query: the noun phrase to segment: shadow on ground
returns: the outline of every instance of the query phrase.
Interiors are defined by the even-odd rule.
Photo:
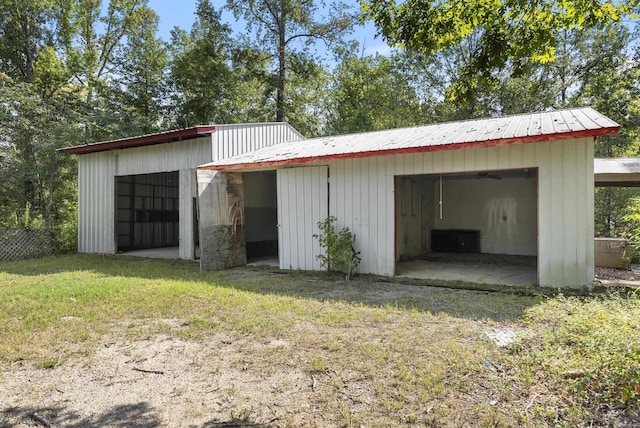
[[[461,318],[472,319],[487,319],[497,321],[514,321],[520,319],[528,308],[539,303],[545,297],[519,287],[492,287],[484,285],[478,289],[469,289],[469,283],[431,283],[423,280],[404,280],[366,275],[357,275],[349,282],[341,275],[324,272],[284,271],[273,268],[247,266],[216,272],[201,272],[198,263],[186,261],[154,259],[121,256],[67,255],[20,262],[0,263],[0,272],[27,276],[86,271],[107,277],[119,277],[199,282],[260,294],[272,294],[292,297],[334,301],[374,307],[389,307],[437,314],[442,313]],[[540,288],[540,293],[547,291]]]
[[[134,404],[117,406],[101,414],[86,418],[59,407],[30,408],[16,407],[5,409],[0,412],[0,428],[8,428],[20,425],[43,427],[52,427],[63,426],[67,428],[91,428],[114,427],[141,428],[152,428],[167,425],[159,420],[151,406],[145,402]],[[190,427],[215,428],[265,428],[269,425],[258,424],[244,421],[228,421],[212,420],[200,425],[189,425]],[[176,425],[180,425],[180,421],[173,421]]]

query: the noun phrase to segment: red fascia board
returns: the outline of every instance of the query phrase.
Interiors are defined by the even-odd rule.
[[[403,154],[411,154],[429,152],[459,150],[473,148],[480,148],[553,141],[583,138],[588,137],[597,137],[616,134],[619,130],[619,126],[613,127],[549,134],[469,142],[427,146],[345,153],[270,161],[244,163],[215,166],[201,166],[197,169],[218,171],[257,168],[270,168],[322,162],[344,159],[350,159]]]
[[[80,154],[142,146],[166,143],[194,138],[212,133],[216,130],[215,126],[200,126],[196,127],[173,131],[136,137],[104,142],[85,145],[66,148],[62,149],[67,153],[72,154]]]

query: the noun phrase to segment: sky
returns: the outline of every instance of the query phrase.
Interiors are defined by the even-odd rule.
[[[175,25],[189,32],[195,18],[194,14],[195,10],[196,0],[148,0],[148,6],[158,14],[160,19],[159,26],[159,36],[167,42],[170,38],[170,31]],[[359,26],[355,30],[348,38],[357,41],[365,47],[364,52],[365,55],[372,55],[378,53],[385,55],[390,52],[390,48],[380,37],[375,38],[376,30],[374,25],[370,21],[364,26]],[[230,24],[235,33],[241,33],[244,29],[241,24],[237,23],[231,12],[227,11],[223,11],[222,19]],[[218,9],[225,5],[227,1],[219,0],[213,0],[212,4]],[[353,0],[354,7],[358,7],[357,2]]]

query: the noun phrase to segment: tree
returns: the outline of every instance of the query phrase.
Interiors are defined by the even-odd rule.
[[[471,35],[480,35],[479,48],[474,54],[472,68],[480,71],[502,68],[509,60],[517,63],[529,59],[539,62],[546,62],[554,59],[558,31],[572,29],[581,30],[600,27],[606,23],[619,21],[624,15],[630,15],[638,0],[615,3],[600,0],[548,1],[539,0],[523,2],[519,0],[501,0],[497,1],[475,0],[462,2],[455,0],[445,0],[438,2],[425,2],[421,0],[408,0],[398,4],[394,1],[384,0],[360,0],[365,17],[373,20],[382,34],[392,45],[401,46],[429,54],[446,49],[459,43]]]
[[[138,12],[145,3],[140,0],[111,0],[103,17],[100,0],[51,0],[13,1],[0,2],[0,188],[3,198],[1,225],[27,226],[36,222],[50,227],[74,223],[75,159],[56,152],[58,148],[90,141],[101,136],[107,137],[115,119],[104,106],[103,90],[117,71],[114,60],[114,54],[134,28],[139,28],[141,16]]]
[[[590,105],[619,123],[621,127],[619,134],[599,138],[595,145],[595,157],[637,157],[640,153],[640,68],[637,62],[640,51],[637,47],[630,57],[624,52],[632,39],[626,28],[620,28],[611,28],[601,32],[594,38],[592,43],[587,43],[580,56],[586,58],[586,62],[593,65],[582,80],[580,88],[573,96],[572,102]],[[606,187],[596,189],[595,198],[595,228],[597,236],[622,236],[637,239],[640,234],[637,221],[639,188],[626,188]]]
[[[331,79],[329,72],[310,56],[302,53],[289,54],[289,72],[285,88],[286,96],[284,101],[287,114],[287,120],[294,128],[307,137],[326,135],[327,107],[330,102],[329,86]],[[266,119],[273,118],[272,114]]]
[[[209,0],[199,0],[197,4],[196,19],[190,33],[178,28],[172,30],[171,43],[172,57],[171,72],[175,90],[174,97],[176,112],[176,122],[179,127],[186,127],[200,124],[232,122],[234,98],[238,95],[234,73],[230,66],[232,51],[231,28],[221,22],[221,13],[213,8]]]
[[[122,136],[122,123],[118,125],[118,119],[105,101],[109,95],[109,81],[120,72],[118,68],[119,62],[115,61],[115,55],[128,37],[135,37],[135,31],[143,25],[143,21],[148,17],[148,11],[145,7],[147,0],[109,0],[106,13],[102,16],[102,0],[76,0],[77,4],[72,19],[72,27],[75,32],[74,42],[67,52],[66,58],[67,66],[73,74],[70,84],[76,86],[84,96],[85,121],[84,126],[86,143]]]
[[[74,168],[68,168],[54,150],[66,143],[57,136],[71,134],[74,128],[69,126],[70,105],[76,101],[71,91],[64,87],[70,75],[59,55],[68,45],[72,37],[70,13],[73,8],[73,2],[57,2],[50,0],[38,0],[30,2],[7,1],[0,4],[0,159],[0,193],[3,197],[0,225],[27,225],[37,218],[51,226],[64,210],[61,203],[69,196],[66,180],[69,172],[75,174]]]
[[[165,129],[168,125],[167,120],[168,77],[169,57],[167,46],[161,39],[156,38],[159,18],[153,10],[146,7],[140,9],[141,20],[140,26],[133,29],[127,38],[126,45],[119,49],[114,61],[118,73],[114,76],[110,92],[114,95],[110,98],[118,103],[110,108],[119,113],[120,117],[120,123],[126,124],[126,131],[124,136],[147,134]]]
[[[0,85],[0,132],[2,138],[0,147],[0,192],[3,202],[0,211],[0,226],[24,227],[30,225],[35,221],[51,228],[64,222],[73,224],[75,215],[75,159],[67,156],[61,156],[55,149],[78,141],[80,130],[77,124],[78,117],[74,113],[78,100],[72,92],[61,91],[46,100],[39,94],[34,86],[23,82],[16,83],[4,80]]]
[[[423,109],[415,89],[403,71],[400,61],[397,57],[389,58],[381,55],[358,57],[348,52],[358,50],[352,49],[346,51],[344,56],[336,71],[336,81],[331,93],[333,106],[328,123],[328,131],[333,134],[360,132],[409,126],[424,123]]]
[[[41,54],[46,47],[53,49],[67,46],[72,38],[71,29],[70,13],[73,8],[74,1],[34,0],[32,1],[7,1],[0,3],[0,69],[15,81],[34,83],[36,76],[36,66]]]
[[[350,14],[346,5],[342,3],[333,3],[324,10],[319,7],[319,3],[312,0],[228,0],[227,4],[237,19],[242,17],[246,21],[248,30],[256,30],[256,42],[271,54],[278,68],[275,74],[275,87],[276,95],[275,107],[276,111],[275,120],[279,122],[283,121],[287,118],[286,101],[288,65],[287,61],[291,56],[294,44],[299,41],[306,46],[311,45],[320,40],[328,44],[335,42],[344,34],[351,29],[354,17]],[[326,12],[326,16],[321,16],[321,12]]]

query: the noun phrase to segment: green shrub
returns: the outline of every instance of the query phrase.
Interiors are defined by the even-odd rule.
[[[336,217],[330,216],[317,224],[320,233],[313,235],[318,241],[324,252],[316,257],[321,263],[321,267],[325,267],[330,271],[341,272],[347,274],[356,272],[360,260],[359,256],[359,252],[356,252],[353,246],[353,235],[349,229],[345,227],[338,232],[335,227]]]

